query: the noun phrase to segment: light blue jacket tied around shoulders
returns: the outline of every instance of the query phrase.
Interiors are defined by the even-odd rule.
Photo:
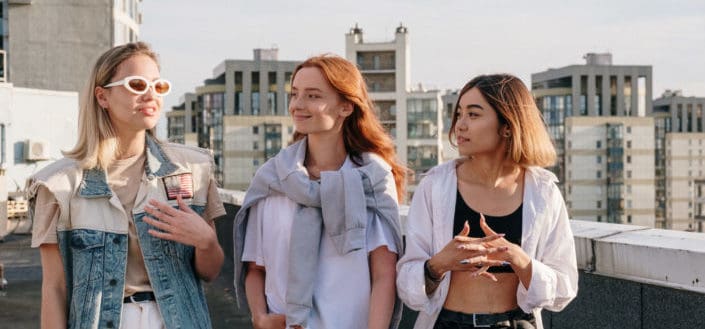
[[[321,182],[311,181],[303,164],[307,146],[306,137],[279,152],[277,156],[267,161],[257,172],[248,189],[242,206],[235,219],[234,238],[235,271],[234,282],[239,305],[245,302],[244,281],[246,272],[242,259],[249,209],[258,202],[275,193],[284,194],[298,204],[295,221],[291,233],[286,299],[287,307],[287,326],[298,324],[305,327],[312,308],[315,277],[317,270],[321,235],[325,233],[330,236],[337,251],[342,255],[365,247],[368,212],[373,212],[392,232],[396,249],[400,255],[403,250],[396,189],[390,165],[377,155],[370,153],[362,154],[362,166],[355,168],[321,172]],[[397,328],[401,317],[402,303],[396,297],[393,319],[389,328]]]

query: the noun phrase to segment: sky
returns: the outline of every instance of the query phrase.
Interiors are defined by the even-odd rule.
[[[401,23],[408,28],[411,57],[411,81],[413,85],[421,83],[429,89],[457,89],[477,74],[505,72],[517,75],[529,86],[531,74],[553,68],[584,63],[583,54],[590,52],[612,52],[614,65],[653,65],[653,96],[658,98],[666,88],[681,90],[685,96],[705,97],[705,0],[669,1],[617,0],[607,1],[537,0],[532,1],[476,0],[421,1],[417,0],[293,1],[269,0],[263,1],[215,0],[194,1],[178,0],[163,1],[148,0],[141,2],[143,20],[139,38],[149,43],[160,54],[163,76],[174,84],[173,92],[165,98],[165,109],[171,109],[185,92],[192,92],[208,78],[212,77],[213,68],[226,59],[252,59],[254,48],[279,47],[279,60],[303,60],[310,56],[329,52],[345,56],[345,34],[357,23],[364,31],[364,41],[392,41],[397,26]]]

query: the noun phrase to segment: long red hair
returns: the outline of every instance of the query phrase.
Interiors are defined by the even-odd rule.
[[[353,113],[344,120],[342,132],[346,151],[354,161],[361,159],[362,153],[369,152],[374,153],[381,157],[391,166],[397,190],[398,201],[402,202],[405,191],[405,180],[407,168],[399,162],[396,156],[395,146],[392,139],[382,126],[373,111],[374,105],[368,94],[365,82],[360,72],[355,65],[345,59],[335,55],[327,54],[312,57],[297,66],[292,74],[291,81],[293,82],[299,70],[309,67],[315,67],[319,69],[327,80],[343,99],[353,104]],[[295,131],[294,142],[299,140],[306,135]]]

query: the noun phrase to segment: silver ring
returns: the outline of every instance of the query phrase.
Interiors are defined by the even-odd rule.
[[[463,259],[459,261],[459,263],[465,265],[470,263],[471,262],[467,259]]]

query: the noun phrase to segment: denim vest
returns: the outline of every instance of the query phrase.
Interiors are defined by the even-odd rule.
[[[67,290],[68,328],[119,328],[122,309],[128,248],[128,231],[129,219],[120,201],[108,186],[105,172],[100,168],[81,170],[76,161],[69,159],[62,159],[52,164],[33,176],[28,182],[30,199],[33,204],[38,186],[44,185],[53,193],[59,203],[60,215],[57,227],[59,248],[64,266]],[[202,214],[206,206],[209,183],[212,176],[213,164],[209,151],[177,144],[161,144],[147,136],[145,173],[139,182],[132,182],[140,185],[132,213],[148,275],[166,328],[212,328],[203,290],[194,266],[194,247],[153,237],[147,232],[152,227],[143,221],[145,207],[150,199],[166,202],[177,208],[176,200],[169,200],[165,186],[165,177],[191,174],[192,198],[185,200],[197,213]]]

